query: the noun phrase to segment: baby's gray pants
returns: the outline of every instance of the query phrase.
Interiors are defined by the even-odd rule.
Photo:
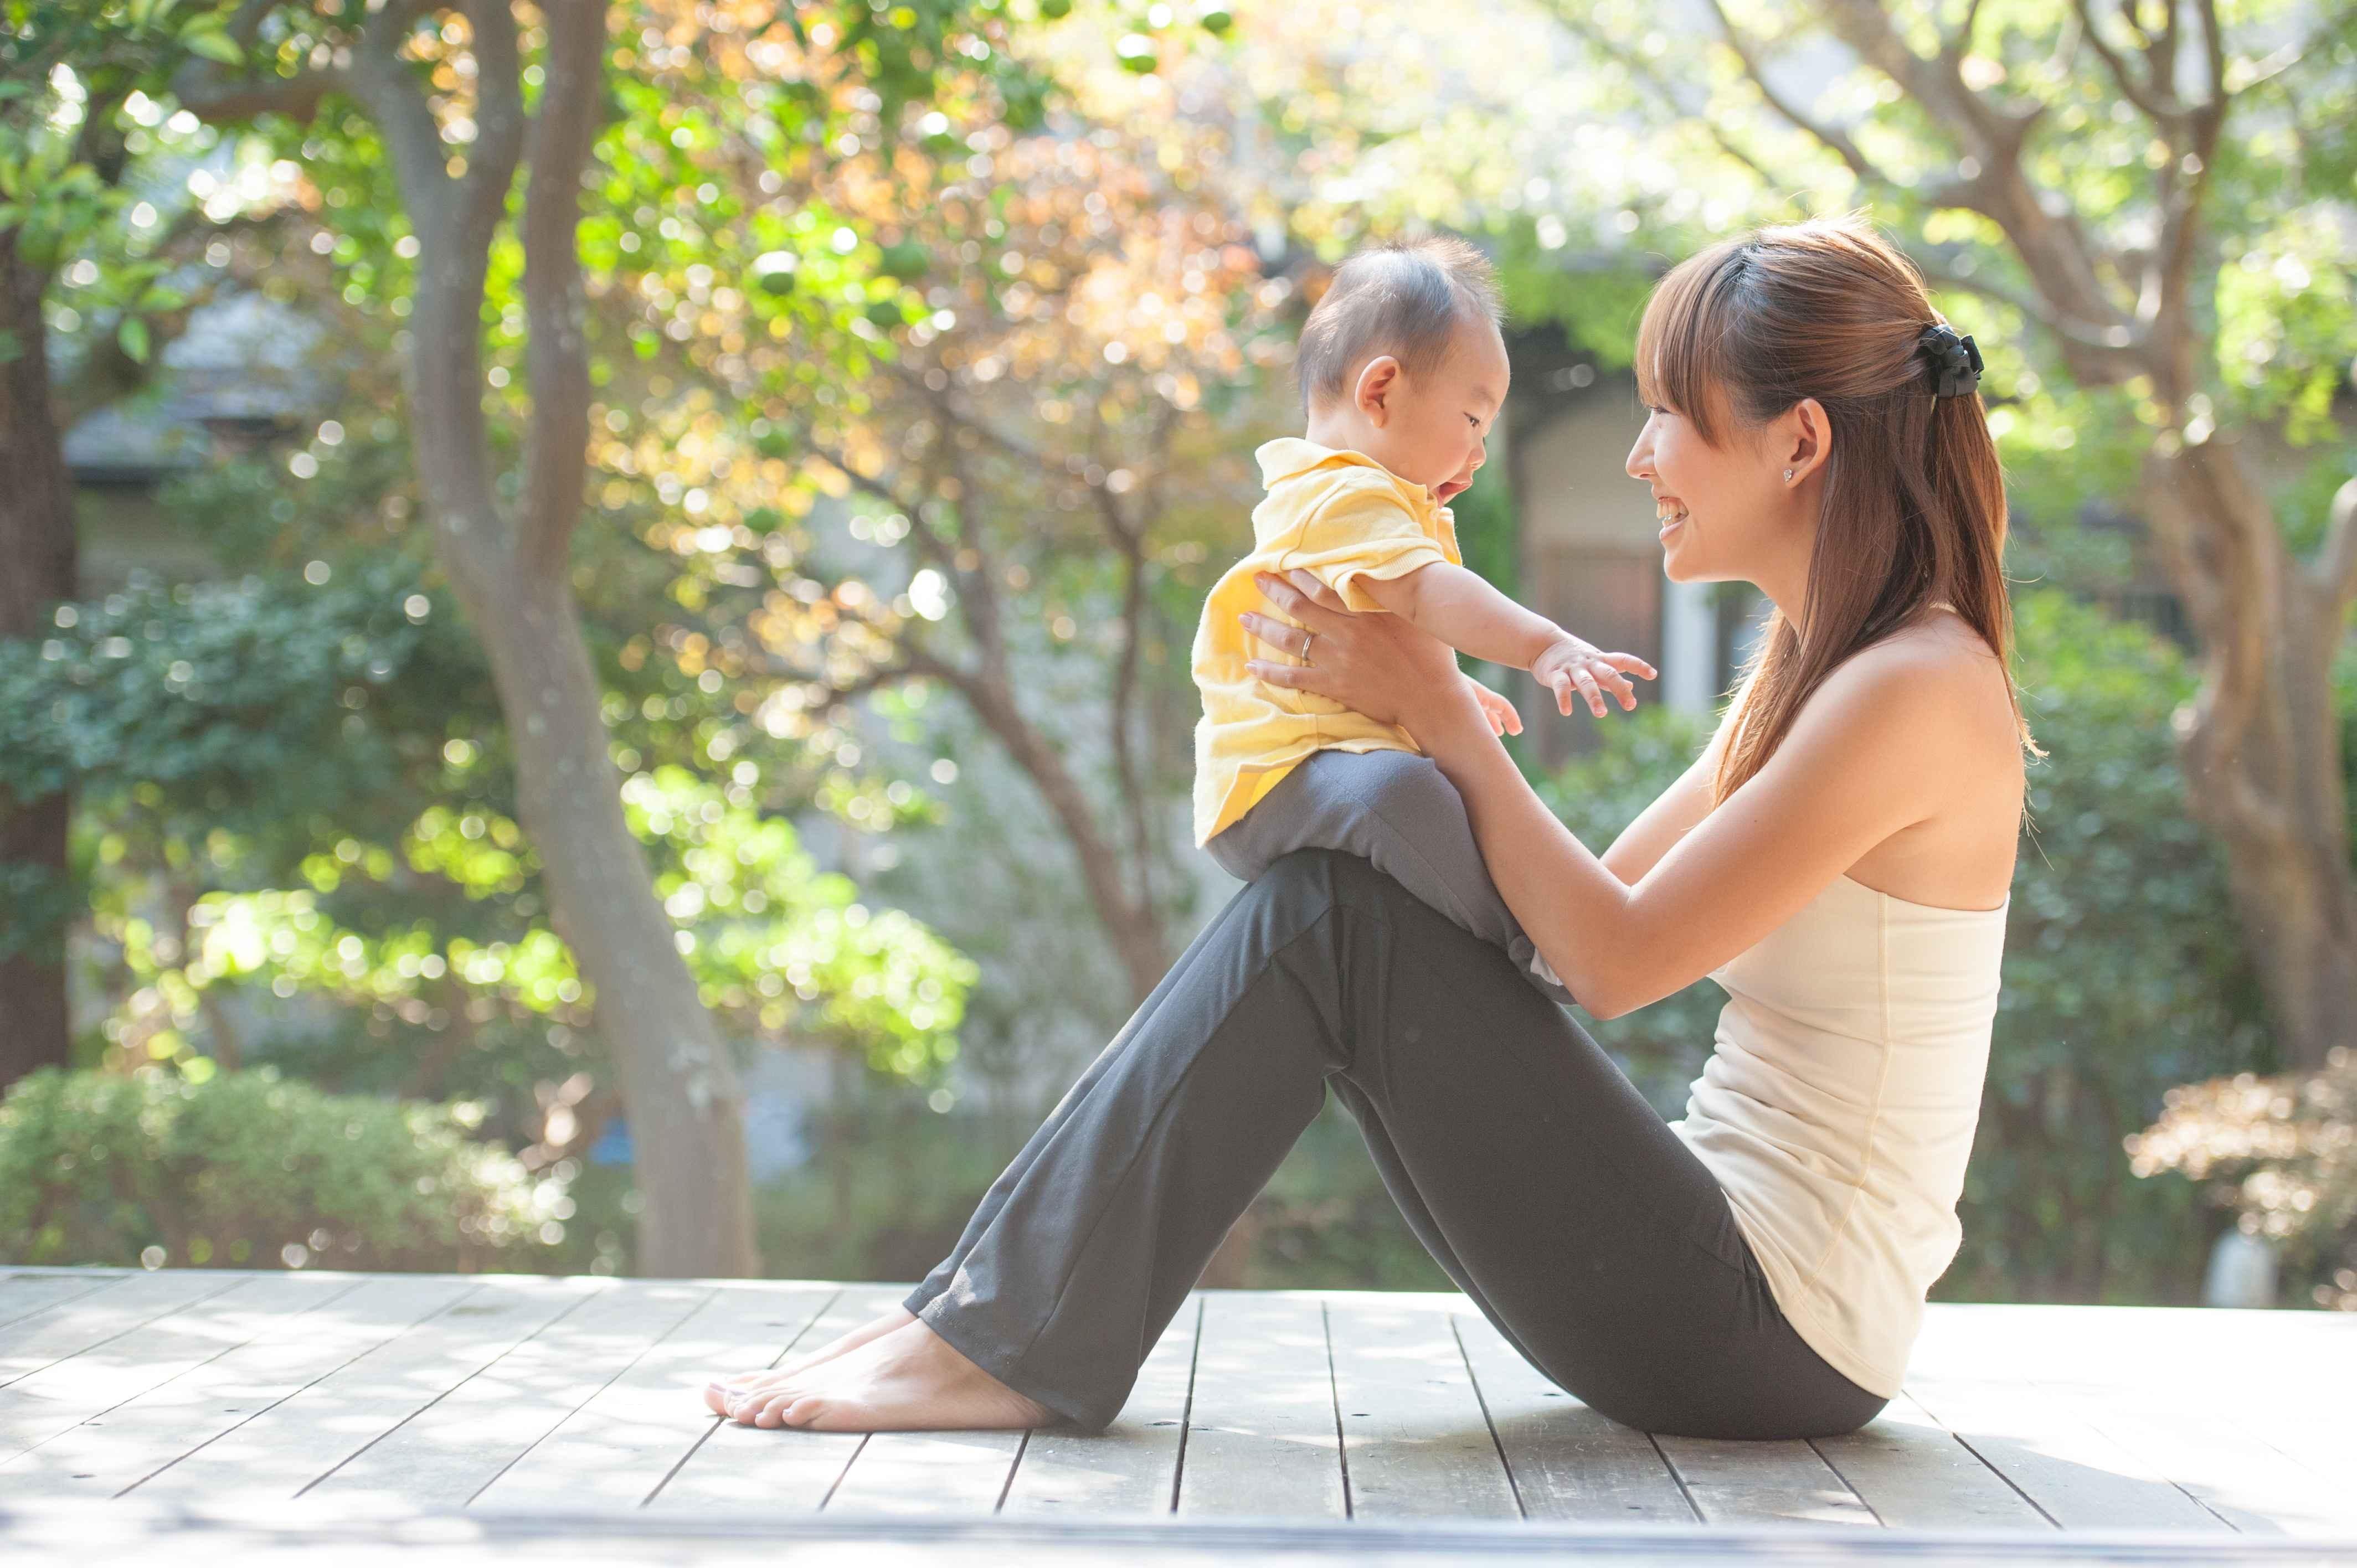
[[[1460,795],[1433,760],[1420,754],[1389,749],[1361,753],[1325,749],[1305,758],[1243,818],[1211,838],[1205,846],[1222,869],[1250,884],[1278,859],[1297,849],[1329,849],[1361,856],[1465,930],[1502,949],[1534,986],[1560,1004],[1576,1001],[1522,929],[1488,874]]]

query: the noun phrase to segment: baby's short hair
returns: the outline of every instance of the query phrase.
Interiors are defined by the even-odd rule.
[[[1390,352],[1412,376],[1427,374],[1445,359],[1458,326],[1476,315],[1495,326],[1503,317],[1493,265],[1474,245],[1453,236],[1437,235],[1383,243],[1361,250],[1343,262],[1305,323],[1297,350],[1297,371],[1305,411],[1315,402],[1341,396],[1351,370],[1374,352]]]

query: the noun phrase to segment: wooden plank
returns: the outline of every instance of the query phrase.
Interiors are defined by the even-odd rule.
[[[344,1500],[365,1497],[397,1500],[408,1506],[455,1509],[466,1503],[700,1305],[712,1293],[705,1288],[668,1282],[614,1280],[583,1306],[550,1322],[309,1487],[305,1495]]]
[[[2029,1382],[2003,1379],[1939,1380],[1913,1378],[1906,1391],[1929,1415],[1949,1430],[2064,1530],[2135,1529],[2227,1533],[2228,1526],[2118,1443]]]
[[[2319,1471],[2211,1410],[2205,1410],[2169,1386],[2068,1388],[2049,1383],[2044,1391],[2242,1533],[2357,1539],[2357,1498],[2350,1495],[2346,1477],[2356,1472],[2345,1462]]]
[[[1352,1518],[1371,1520],[1410,1518],[1515,1518],[1521,1516],[1512,1487],[1450,1321],[1450,1296],[1435,1294],[1333,1293],[1325,1305]]]
[[[132,1270],[91,1270],[82,1273],[37,1273],[20,1272],[0,1275],[0,1327],[64,1302],[86,1296],[132,1277]]]
[[[1705,1522],[1714,1524],[1800,1523],[1876,1526],[1875,1515],[1807,1442],[1703,1439],[1659,1434],[1654,1438]]]
[[[860,1446],[823,1506],[831,1511],[901,1516],[987,1516],[995,1511],[1008,1485],[1028,1434],[1021,1430],[964,1432],[886,1432],[874,1434]]]
[[[168,1464],[211,1441],[474,1289],[474,1284],[453,1280],[346,1275],[360,1282],[354,1291],[305,1315],[298,1333],[257,1338],[152,1390],[0,1467],[0,1490],[67,1498],[111,1497],[130,1488]]]
[[[867,1436],[857,1433],[823,1433],[745,1426],[706,1414],[710,1434],[648,1500],[649,1507],[667,1509],[749,1507],[810,1512],[821,1508]],[[798,1346],[817,1348],[898,1305],[908,1294],[907,1287],[846,1287],[802,1334],[765,1358],[746,1358],[752,1364],[776,1365]],[[738,1367],[725,1365],[705,1369],[725,1374]],[[701,1405],[700,1385],[690,1392]]]
[[[2351,1403],[2328,1406],[2319,1402],[2315,1407],[2298,1410],[2273,1408],[2236,1410],[2232,1417],[2243,1430],[2312,1472],[2329,1476],[2357,1476],[2357,1422],[2350,1421]]]
[[[2006,1529],[2049,1530],[2053,1525],[1986,1463],[1902,1391],[1868,1426],[1850,1434],[1814,1441],[1814,1449],[1887,1527],[1900,1529]]]
[[[0,1327],[0,1386],[5,1386],[52,1364],[96,1347],[191,1304],[238,1286],[251,1275],[214,1271],[168,1270],[141,1273],[86,1296],[66,1300]]]
[[[1084,1435],[1058,1426],[1035,1430],[1025,1446],[1000,1512],[1012,1516],[1065,1515],[1095,1518],[1168,1514],[1173,1508],[1201,1316],[1200,1295],[1184,1304],[1146,1359],[1122,1412],[1103,1434]]]
[[[609,1282],[600,1279],[500,1276],[313,1383],[145,1480],[129,1495],[160,1501],[199,1499],[235,1506],[272,1505],[290,1498],[552,1320],[594,1298]]]
[[[823,1342],[808,1336],[814,1318],[843,1293],[833,1284],[787,1286],[743,1281],[715,1283],[712,1293],[690,1316],[469,1501],[468,1506],[508,1509],[639,1506],[649,1498],[718,1423],[703,1402],[702,1387],[712,1377],[778,1361],[791,1344]]]
[[[257,1273],[227,1290],[22,1378],[0,1391],[0,1461],[13,1459],[272,1330],[286,1331],[286,1322],[351,1291],[361,1282],[350,1274]]]
[[[1193,1517],[1249,1516],[1347,1517],[1347,1501],[1321,1301],[1310,1293],[1205,1292],[1192,1405],[1179,1483],[1178,1514]]]
[[[1478,1311],[1469,1308],[1451,1314],[1459,1342],[1506,1462],[1525,1516],[1534,1520],[1692,1524],[1697,1517],[1661,1454],[1649,1436],[1591,1410],[1532,1367]]]

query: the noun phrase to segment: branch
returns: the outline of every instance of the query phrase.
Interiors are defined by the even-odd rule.
[[[1782,118],[1840,156],[1862,183],[1878,186],[1894,192],[1906,190],[1905,187],[1871,162],[1846,134],[1836,127],[1815,122],[1770,82],[1760,60],[1728,16],[1721,0],[1708,0],[1727,43],[1735,52],[1745,71],[1769,105]]]
[[[527,371],[533,405],[524,443],[522,506],[519,517],[518,553],[544,575],[562,572],[582,511],[591,390],[578,241],[581,182],[600,124],[606,36],[603,9],[592,0],[552,0],[545,14],[548,40],[539,112],[530,127],[522,241],[525,256],[523,282],[528,326]],[[503,13],[508,0],[491,1]]]
[[[458,220],[468,253],[487,243],[504,213],[529,125],[522,106],[519,38],[511,0],[465,0],[477,70],[477,134],[466,156],[467,169],[458,180]],[[552,0],[546,19],[552,72],[558,67],[557,55],[577,30],[566,25],[576,19],[585,0]],[[553,95],[543,99],[544,115],[556,103]],[[590,92],[596,91],[593,62]],[[602,25],[595,37],[602,46]]]
[[[1781,184],[1779,177],[1730,137],[1717,117],[1681,103],[1677,85],[1668,79],[1650,61],[1615,40],[1596,26],[1577,6],[1577,0],[1568,5],[1557,0],[1548,7],[1560,25],[1644,82],[1660,99],[1686,119],[1699,121],[1723,152],[1749,170],[1763,185],[1772,188]]]
[[[437,249],[447,243],[446,206],[452,183],[447,172],[440,134],[428,105],[399,55],[409,28],[430,0],[386,0],[382,8],[370,16],[355,47],[349,72],[350,91],[371,111],[390,152],[414,226],[424,242]]]
[[[1982,0],[1967,0],[1965,12],[1955,32],[1943,40],[1941,57],[1953,62],[1960,62],[1969,53],[1977,21]]]
[[[2132,317],[2106,293],[2095,247],[2072,210],[2051,211],[2023,169],[2022,152],[2027,137],[2044,112],[2040,104],[2016,111],[1996,104],[1964,82],[1960,60],[1918,55],[1878,0],[1822,0],[1828,25],[1839,39],[1900,86],[1982,166],[1974,177],[1942,197],[1989,218],[2005,232],[2032,281],[2058,317],[2126,327]]]
[[[2108,330],[2062,315],[2046,303],[1975,276],[1960,273],[1933,262],[1919,259],[1919,267],[1927,281],[1940,287],[1973,294],[2021,312],[2027,319],[2061,339],[2066,349],[2109,360],[2105,377],[2133,375],[2144,368],[2139,356],[2141,336],[2132,328],[2126,342],[2115,341],[2104,334]]]
[[[2186,107],[2175,102],[2172,91],[2166,98],[2157,95],[2158,83],[2139,81],[2126,61],[2104,38],[2093,10],[2093,0],[2073,0],[2081,25],[2081,35],[2091,44],[2109,70],[2124,96],[2152,118],[2171,128],[2182,123]]]

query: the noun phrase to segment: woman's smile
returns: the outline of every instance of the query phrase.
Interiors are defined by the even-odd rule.
[[[1660,523],[1659,536],[1665,539],[1686,521],[1687,513],[1684,504],[1674,497],[1655,495],[1657,518]]]

